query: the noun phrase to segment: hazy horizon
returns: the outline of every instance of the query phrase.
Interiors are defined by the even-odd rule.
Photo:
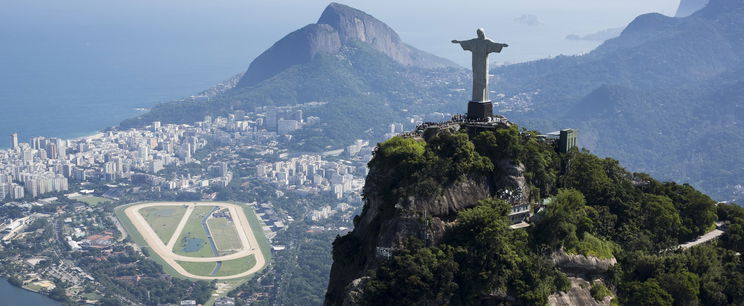
[[[286,34],[315,21],[329,2],[292,0],[279,2],[266,2],[230,0],[214,2],[168,0],[153,2],[141,0],[107,2],[105,6],[91,0],[76,0],[63,2],[6,0],[0,15],[0,41],[3,45],[0,58],[0,99],[5,107],[0,116],[0,147],[7,147],[7,134],[18,131],[23,142],[32,136],[77,136],[116,124],[123,119],[137,115],[133,108],[151,106],[157,103],[191,95],[246,69],[250,61]],[[404,41],[418,48],[468,66],[469,56],[448,42],[452,39],[473,38],[476,27],[484,27],[489,37],[510,44],[510,48],[492,59],[497,62],[512,63],[566,54],[577,54],[592,50],[599,42],[564,40],[569,33],[582,35],[625,25],[638,15],[653,11],[673,16],[679,1],[658,0],[646,1],[558,1],[538,0],[515,3],[504,1],[411,1],[405,2],[381,1],[371,2],[358,0],[341,2],[366,12],[385,22],[398,32]]]

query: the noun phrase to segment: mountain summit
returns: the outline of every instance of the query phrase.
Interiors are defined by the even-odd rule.
[[[304,104],[310,102],[324,102],[319,106],[307,109],[304,115],[317,117],[320,121],[312,126],[292,133],[292,144],[306,151],[320,151],[364,137],[374,139],[387,133],[391,122],[406,122],[408,116],[430,113],[434,104],[437,111],[451,112],[460,109],[467,98],[457,89],[466,87],[465,80],[469,79],[467,70],[447,60],[419,50],[403,42],[397,33],[386,24],[364,12],[338,3],[332,3],[325,8],[317,22],[303,27],[286,35],[252,61],[244,74],[230,86],[206,98],[192,98],[157,105],[150,112],[123,122],[120,127],[144,126],[156,120],[165,123],[189,123],[201,120],[207,115],[214,116],[225,115],[236,110],[253,111],[258,107],[277,107]],[[267,125],[261,127],[273,131],[275,126]]]
[[[238,87],[253,86],[277,74],[294,65],[306,63],[313,59],[317,54],[336,54],[341,51],[343,47],[356,42],[361,42],[382,53],[399,64],[422,68],[431,68],[452,67],[457,65],[449,61],[419,50],[404,43],[396,32],[383,22],[364,12],[339,3],[330,3],[323,12],[317,23],[308,25],[285,36],[253,61],[239,83]]]

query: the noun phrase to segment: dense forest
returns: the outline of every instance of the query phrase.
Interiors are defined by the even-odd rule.
[[[549,203],[533,218],[532,226],[526,229],[511,230],[507,215],[511,208],[505,201],[495,198],[484,199],[474,207],[459,211],[440,244],[427,246],[419,239],[411,238],[403,249],[374,269],[368,270],[362,302],[372,305],[397,303],[412,304],[478,304],[488,299],[510,304],[543,305],[551,294],[569,289],[570,284],[566,274],[550,262],[550,255],[560,250],[604,259],[615,258],[618,262],[603,277],[604,283],[591,288],[598,301],[607,295],[614,295],[614,301],[626,305],[723,305],[744,303],[744,265],[738,253],[744,250],[744,208],[728,204],[719,204],[690,186],[658,181],[645,174],[628,172],[617,161],[574,149],[568,153],[557,153],[551,144],[537,138],[534,132],[519,130],[515,127],[472,134],[442,132],[427,140],[397,137],[380,144],[369,166],[392,170],[393,176],[369,177],[368,182],[387,190],[386,203],[399,203],[396,199],[425,194],[436,195],[458,181],[474,177],[502,175],[496,166],[505,159],[524,166],[524,174],[534,192],[532,201]],[[726,232],[719,241],[682,250],[675,247],[713,229],[717,219],[728,223]],[[338,238],[334,244],[334,261],[341,262],[359,246],[351,235]],[[380,209],[402,210],[406,207],[386,207]]]

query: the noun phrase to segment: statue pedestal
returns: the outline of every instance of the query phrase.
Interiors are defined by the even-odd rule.
[[[477,102],[470,101],[468,104],[467,119],[472,120],[476,120],[490,118],[493,114],[493,107],[491,101]]]

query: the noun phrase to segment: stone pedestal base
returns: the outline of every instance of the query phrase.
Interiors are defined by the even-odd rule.
[[[476,120],[488,118],[493,115],[493,107],[491,101],[483,102],[474,102],[472,101],[468,103],[467,119],[472,120]]]

